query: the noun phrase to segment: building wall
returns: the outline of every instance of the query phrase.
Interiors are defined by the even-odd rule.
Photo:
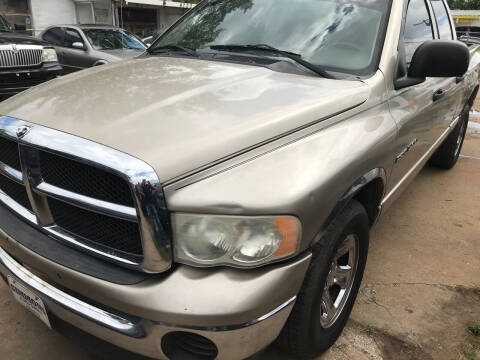
[[[470,20],[456,19],[454,18],[455,25],[456,27],[461,26],[471,26],[480,27],[480,19]]]
[[[157,25],[157,29],[161,32],[165,30],[166,29],[180,18],[186,11],[185,9],[168,7],[159,7],[157,14],[158,14]]]
[[[95,23],[98,24],[107,24],[112,25],[114,24],[113,9],[113,5],[111,0],[96,0],[94,3],[95,19]]]
[[[30,0],[30,9],[33,21],[32,22],[34,31],[34,35],[38,35],[42,31],[49,26],[57,24],[73,24],[77,22],[75,5],[72,0]]]
[[[63,24],[92,23],[103,24],[113,24],[113,12],[111,0],[92,0],[91,3],[85,1],[65,0],[30,0],[30,10],[33,21],[32,26],[34,30],[34,35],[37,35],[46,28],[52,25]],[[92,14],[92,4],[94,11]]]

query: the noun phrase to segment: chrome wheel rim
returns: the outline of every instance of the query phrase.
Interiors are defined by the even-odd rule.
[[[323,289],[320,307],[320,323],[323,328],[329,328],[336,322],[343,310],[351,292],[355,278],[358,265],[359,251],[359,240],[357,235],[350,234],[343,240],[334,257],[325,283]]]
[[[459,135],[457,139],[455,151],[455,156],[458,156],[460,152],[465,130],[466,123],[465,120],[462,124]]]

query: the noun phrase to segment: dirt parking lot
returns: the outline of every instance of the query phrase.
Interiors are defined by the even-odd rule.
[[[472,123],[459,163],[451,172],[426,167],[397,202],[389,210],[373,230],[367,268],[358,299],[347,328],[332,349],[317,360],[369,359],[449,359],[480,360],[480,337],[475,335],[475,325],[480,325],[480,123]],[[2,359],[15,360],[95,359],[87,351],[70,343],[59,335],[46,329],[43,324],[14,301],[3,281],[0,285],[0,353]],[[281,360],[289,358],[272,348],[255,357],[256,360]]]

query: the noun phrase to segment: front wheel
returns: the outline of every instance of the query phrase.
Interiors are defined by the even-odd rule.
[[[309,359],[328,349],[336,340],[344,328],[354,304],[362,279],[368,253],[369,235],[369,219],[363,206],[354,199],[333,222],[328,228],[324,237],[312,249],[313,256],[311,264],[291,314],[277,341],[279,346],[297,358]]]

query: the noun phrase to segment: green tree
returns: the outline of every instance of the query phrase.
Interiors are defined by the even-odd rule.
[[[456,10],[479,10],[480,12],[480,0],[447,0],[448,3],[450,8]]]

